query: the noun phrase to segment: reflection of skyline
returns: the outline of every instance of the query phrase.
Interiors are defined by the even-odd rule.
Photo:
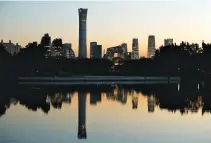
[[[203,92],[199,93],[198,91],[192,88],[185,88],[181,86],[181,90],[178,92],[177,85],[169,84],[167,85],[142,85],[130,87],[117,86],[113,87],[108,87],[108,90],[101,89],[101,87],[94,88],[78,89],[73,91],[69,90],[51,91],[39,89],[40,90],[29,89],[25,89],[21,92],[16,95],[10,94],[15,96],[11,97],[6,95],[5,98],[0,97],[0,117],[13,105],[20,105],[25,107],[31,111],[41,111],[46,114],[47,114],[53,111],[49,109],[59,109],[63,110],[67,106],[74,106],[74,111],[78,113],[78,132],[76,129],[78,139],[87,139],[87,127],[86,120],[87,114],[92,114],[89,112],[90,108],[99,108],[103,114],[113,110],[117,110],[121,109],[121,114],[130,115],[127,111],[137,110],[152,114],[158,112],[169,111],[169,115],[179,111],[180,115],[195,114],[200,114],[202,115],[206,112],[211,112],[211,102],[209,94],[211,92]],[[65,113],[69,114],[69,110]]]
[[[132,109],[136,109],[140,107],[138,107],[138,100],[139,96],[146,96],[147,100],[148,112],[154,112],[155,108],[157,107],[161,109],[166,109],[172,112],[180,111],[182,114],[190,112],[198,112],[198,110],[203,109],[204,112],[209,112],[211,108],[209,100],[209,97],[207,93],[201,96],[197,96],[201,93],[191,87],[190,86],[190,90],[182,87],[179,92],[176,85],[155,85],[157,86],[149,85],[143,85],[141,86],[132,88],[128,87],[123,87],[119,86],[113,87],[107,87],[110,89],[106,91],[101,91],[100,87],[98,90],[90,89],[90,91],[86,91],[86,93],[90,93],[90,105],[96,105],[100,104],[105,100],[102,96],[103,92],[108,102],[111,101],[119,102],[123,105],[129,104],[128,100],[128,96],[132,104]],[[61,109],[63,103],[71,104],[71,100],[74,95],[74,92],[48,92],[46,95],[46,91],[38,90],[28,90],[22,92],[25,92],[19,96],[12,98],[8,97],[2,99],[0,103],[2,104],[1,113],[2,115],[11,104],[15,104],[19,101],[20,104],[25,106],[29,109],[35,111],[38,109],[42,109],[47,114],[50,110],[50,106],[57,109]],[[138,93],[142,93],[141,95]]]

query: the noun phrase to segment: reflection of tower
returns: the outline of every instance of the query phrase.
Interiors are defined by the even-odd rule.
[[[148,112],[154,112],[155,102],[155,97],[153,96],[147,96],[148,102]]]
[[[133,109],[137,109],[138,107],[138,97],[135,91],[132,91],[132,107]]]
[[[86,25],[87,13],[87,9],[83,9],[81,8],[78,10],[79,14],[79,46],[78,57],[81,58],[87,58],[87,52],[86,37]]]
[[[79,107],[78,111],[79,109],[78,116],[78,138],[81,139],[85,139],[87,138],[86,129],[86,93],[80,92],[78,94],[78,109]]]

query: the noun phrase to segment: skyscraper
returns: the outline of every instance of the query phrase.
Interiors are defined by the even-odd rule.
[[[45,35],[44,33],[44,35],[41,39],[40,45],[44,47],[46,51],[45,56],[46,58],[50,56],[51,54],[51,38],[47,32]]]
[[[136,38],[133,39],[132,48],[132,59],[134,60],[138,60],[139,58],[139,52],[138,39]]]
[[[127,47],[127,43],[122,43],[121,46],[123,50],[123,57],[125,61],[127,58],[127,51],[128,53]]]
[[[80,8],[79,10],[78,8],[79,16],[79,44],[78,57],[84,59],[82,58],[87,58],[87,52],[86,37],[86,25],[87,13],[88,9],[86,9]]]
[[[97,42],[90,42],[90,59],[94,58],[93,57],[93,47],[97,45]]]
[[[102,57],[102,45],[96,45],[92,47],[92,59],[101,59]]]
[[[164,46],[169,46],[173,44],[173,39],[164,39]]]
[[[63,45],[63,56],[67,58],[68,59],[74,59],[75,58],[75,54],[72,48],[72,44],[70,43],[66,43],[64,44]]]
[[[86,93],[82,92],[78,92],[78,112],[79,110],[78,115],[78,138],[81,139],[85,139],[87,138],[86,129]]]
[[[156,51],[155,46],[155,36],[151,35],[148,37],[148,58],[152,58],[155,54],[155,49]]]
[[[60,39],[55,38],[57,39],[54,39],[51,45],[51,48],[50,53],[51,51],[50,55],[55,58],[61,58],[63,55],[63,48],[62,39],[58,38]]]

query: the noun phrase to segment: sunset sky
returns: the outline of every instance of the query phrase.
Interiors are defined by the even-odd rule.
[[[173,38],[175,42],[180,43],[182,40],[201,44],[202,40],[206,42],[211,42],[211,0],[188,0],[154,1],[144,0],[146,1],[132,1],[134,2],[126,1],[123,2],[119,1],[100,1],[84,2],[80,1],[76,2],[70,1],[63,2],[59,1],[49,2],[50,1],[43,2],[39,1],[35,2],[23,1],[25,2],[0,2],[0,38],[7,42],[11,39],[13,43],[18,43],[23,46],[30,42],[35,41],[39,42],[44,33],[49,33],[52,39],[58,38],[62,38],[64,43],[72,43],[73,50],[78,54],[78,8],[88,8],[87,25],[87,40],[88,56],[89,54],[89,46],[91,41],[95,41],[102,45],[104,50],[109,47],[118,45],[124,42],[128,44],[129,51],[131,51],[133,38],[139,38],[139,50],[140,56],[146,56],[147,50],[148,35],[155,35],[157,48],[163,44],[165,38]]]

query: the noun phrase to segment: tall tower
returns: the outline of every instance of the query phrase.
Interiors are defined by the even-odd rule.
[[[138,39],[134,38],[133,40],[132,47],[132,59],[134,60],[138,60],[139,58],[139,52]]]
[[[148,58],[152,58],[155,54],[155,49],[156,51],[155,46],[155,36],[151,35],[148,37]]]
[[[86,129],[86,93],[82,92],[78,92],[78,112],[79,110],[78,115],[78,138],[81,139],[85,139],[87,138]]]
[[[79,10],[78,8],[79,16],[79,44],[78,57],[83,59],[86,58],[87,58],[87,52],[86,37],[86,25],[87,13],[88,9],[86,9],[80,8]]]

